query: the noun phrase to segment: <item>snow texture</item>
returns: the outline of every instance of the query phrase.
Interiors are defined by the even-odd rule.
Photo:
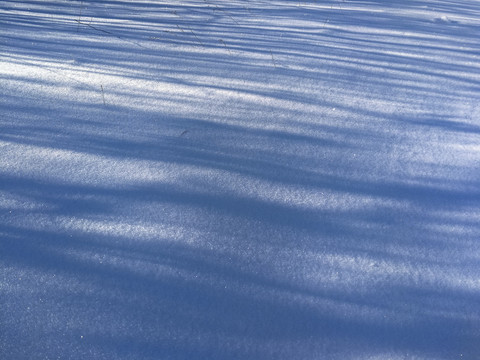
[[[0,2],[0,359],[230,359],[423,360],[480,359],[480,1],[272,0],[134,0],[28,0]]]

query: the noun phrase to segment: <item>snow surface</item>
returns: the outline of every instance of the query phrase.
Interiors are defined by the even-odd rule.
[[[480,2],[471,0],[443,1],[307,0],[232,0],[146,1],[2,0],[0,12],[0,359],[324,359],[329,360],[480,359]]]

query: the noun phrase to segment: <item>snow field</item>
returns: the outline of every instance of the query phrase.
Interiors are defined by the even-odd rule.
[[[397,4],[374,1],[121,1],[6,1],[0,7],[0,358],[11,359],[423,359],[475,359],[480,356],[479,270],[480,206],[480,118],[479,3],[474,1],[408,1]]]

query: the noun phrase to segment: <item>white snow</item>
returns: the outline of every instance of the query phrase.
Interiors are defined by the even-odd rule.
[[[1,1],[0,7],[0,359],[413,359],[480,359],[480,3],[475,1],[413,1],[393,2],[348,0],[302,1],[268,0],[105,1],[55,0]]]

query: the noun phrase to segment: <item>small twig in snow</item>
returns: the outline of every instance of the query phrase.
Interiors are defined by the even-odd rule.
[[[103,103],[106,107],[106,103],[104,93],[103,85],[101,85],[101,89],[102,95]]]
[[[113,36],[119,39],[133,44],[138,46],[142,48],[146,48],[145,47],[134,41],[129,40],[115,34],[111,32],[101,29],[98,28],[94,26],[89,23],[82,22],[78,20],[74,20],[79,24],[81,24],[89,27],[97,31]]]
[[[276,63],[272,52],[270,49],[270,52],[273,64],[275,68],[277,68]]]
[[[214,4],[213,5],[216,9],[225,13],[229,18],[238,25],[240,24],[225,10],[220,8],[218,5]],[[208,4],[207,0],[204,0],[204,2]]]
[[[204,47],[206,46],[202,43],[202,42],[193,31],[192,29],[187,26],[187,27],[189,30],[193,35],[196,39],[199,44]],[[176,25],[179,30],[184,33],[186,33],[186,31],[184,31],[178,24]]]
[[[230,50],[227,46],[225,42],[221,39],[219,39],[219,42],[221,42],[227,50],[228,51],[231,56],[232,54]]]
[[[78,20],[77,23],[78,21],[77,28],[77,32],[78,34],[81,19],[82,15],[83,5],[83,1],[82,1],[80,6],[81,6]]]

